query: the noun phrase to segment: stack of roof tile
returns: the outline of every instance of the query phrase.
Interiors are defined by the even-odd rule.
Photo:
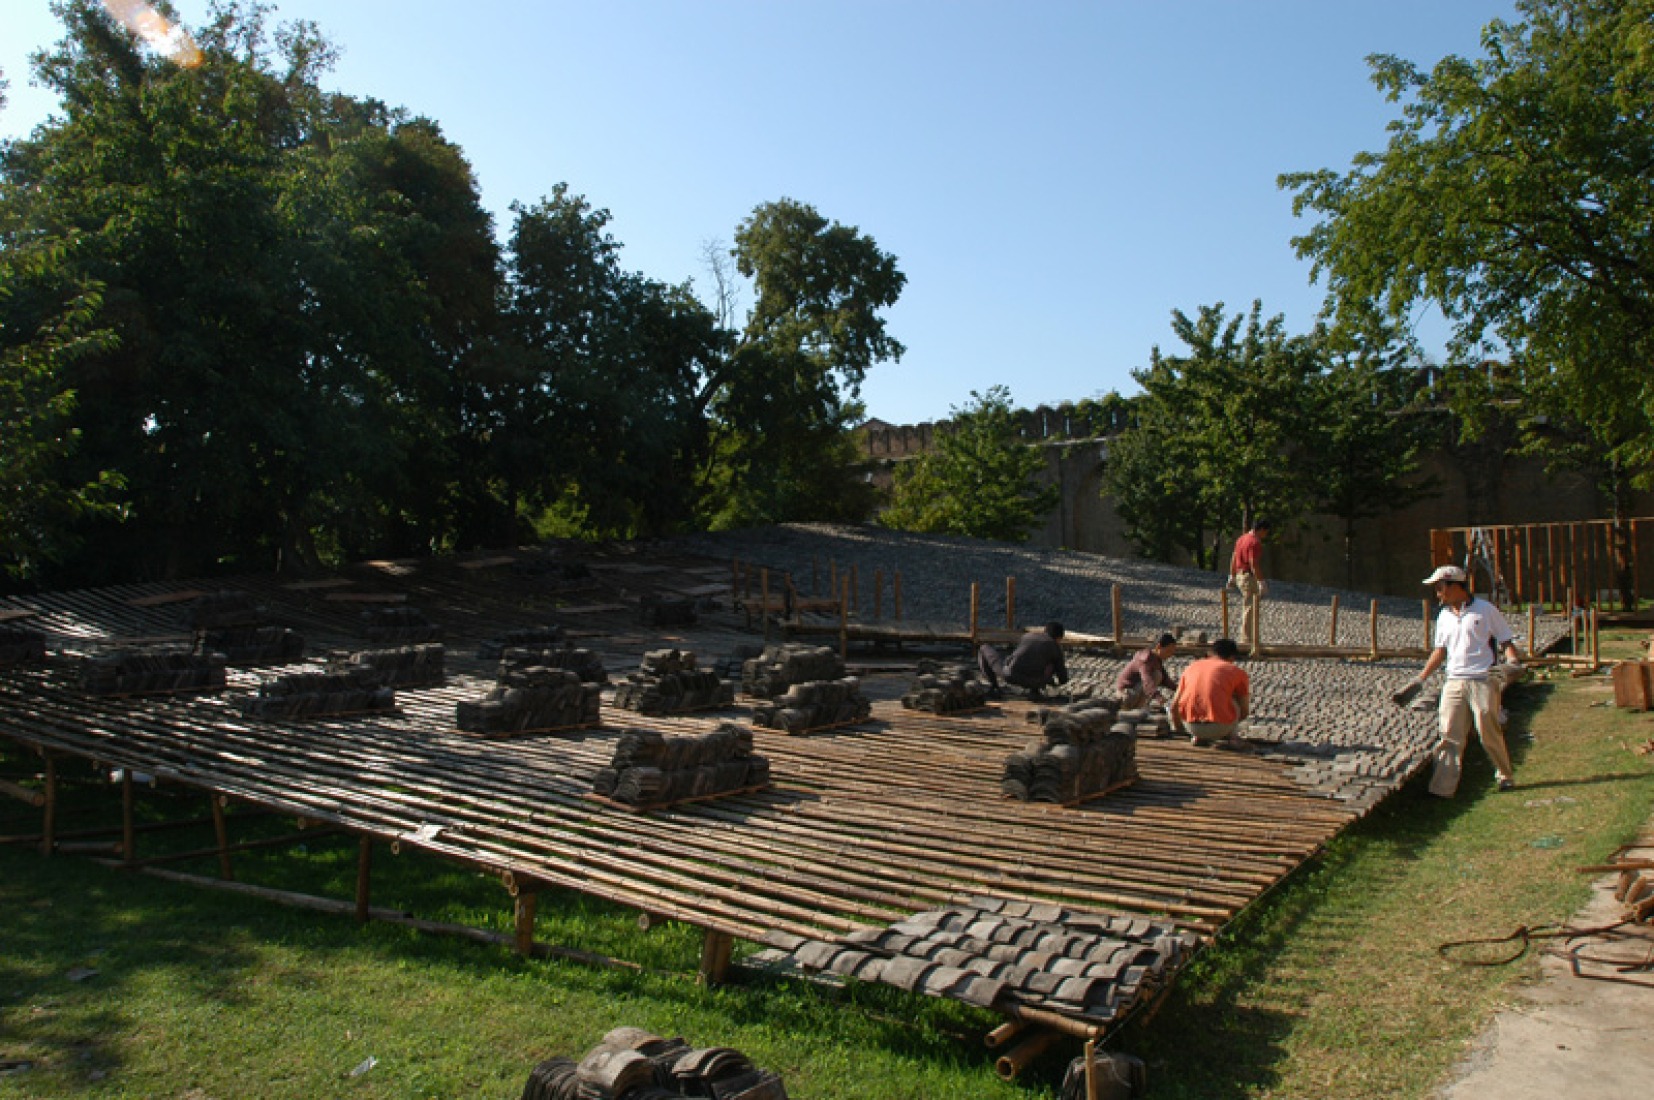
[[[456,725],[462,731],[489,736],[503,736],[531,731],[588,727],[600,724],[600,686],[583,682],[578,673],[568,669],[539,666],[527,666],[503,672],[499,684],[480,700],[462,701],[456,704]]]
[[[45,635],[41,630],[12,626],[0,626],[0,667],[19,663],[44,661],[46,657]]]
[[[687,712],[730,705],[734,698],[733,686],[719,677],[715,671],[697,668],[695,653],[673,649],[663,649],[645,653],[638,669],[617,686],[613,702],[615,707],[652,715]]]
[[[257,694],[242,700],[240,706],[246,716],[269,720],[292,720],[360,714],[387,713],[395,710],[395,691],[381,684],[370,674],[359,671],[342,673],[297,673],[280,676],[261,685]]]
[[[668,737],[655,730],[631,730],[620,736],[610,765],[594,775],[593,794],[632,806],[657,807],[765,786],[770,779],[769,760],[752,752],[752,731],[724,721],[714,732],[700,736]]]
[[[577,1063],[567,1058],[551,1058],[533,1067],[521,1100],[673,1100],[680,1097],[712,1097],[718,1100],[786,1100],[787,1094],[780,1076],[756,1067],[745,1055],[729,1047],[694,1048],[681,1038],[665,1039],[639,1028],[616,1028]]]
[[[1023,801],[1041,801],[1068,804],[1113,789],[1138,778],[1135,737],[1132,724],[1118,722],[1118,705],[1107,699],[1093,699],[1063,707],[1039,709],[1031,718],[1041,721],[1043,739],[1008,757],[1002,779],[1003,795]]]
[[[118,695],[157,694],[219,690],[226,686],[225,662],[221,655],[170,651],[148,651],[91,656],[84,659],[80,667],[80,688],[88,694],[101,696]]]
[[[381,685],[393,687],[411,687],[441,685],[445,680],[445,646],[440,643],[426,643],[390,648],[363,650],[351,654],[341,662],[328,668],[330,672],[358,674],[367,679],[374,679]]]
[[[911,689],[900,698],[903,708],[939,714],[978,710],[986,703],[988,689],[977,677],[974,669],[962,664],[947,664],[925,659],[919,662]]]

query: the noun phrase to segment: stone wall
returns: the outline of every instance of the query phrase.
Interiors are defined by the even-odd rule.
[[[1333,517],[1313,517],[1303,528],[1279,534],[1266,551],[1265,567],[1271,577],[1389,595],[1418,596],[1421,578],[1430,571],[1430,530],[1492,524],[1544,523],[1609,518],[1589,480],[1577,474],[1548,475],[1539,459],[1509,454],[1497,443],[1457,447],[1427,456],[1423,471],[1439,481],[1438,493],[1403,510],[1356,524],[1351,541],[1351,561],[1346,567],[1343,522]],[[1025,438],[1044,441],[1045,481],[1061,488],[1059,507],[1028,541],[1035,546],[1081,550],[1116,557],[1137,556],[1122,521],[1102,492],[1102,472],[1107,452],[1106,438],[1064,439],[1061,410],[1044,409],[1025,414]],[[876,482],[888,488],[893,462],[921,453],[946,423],[899,428],[883,425],[867,435],[869,456],[884,461],[874,475]],[[1632,515],[1654,516],[1654,493],[1644,493],[1635,500]],[[1222,548],[1225,567],[1233,535]]]

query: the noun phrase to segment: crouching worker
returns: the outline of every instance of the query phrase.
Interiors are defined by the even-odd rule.
[[[1003,698],[1000,681],[1026,689],[1030,698],[1038,698],[1045,688],[1054,684],[1066,684],[1069,678],[1060,642],[1065,632],[1062,623],[1053,621],[1040,630],[1027,633],[1007,658],[990,644],[981,644],[978,654],[979,671],[989,685],[989,698]]]
[[[1167,669],[1165,664],[1176,653],[1177,641],[1172,633],[1163,633],[1157,643],[1136,653],[1118,675],[1116,690],[1122,710],[1135,710],[1145,706],[1165,689],[1175,691],[1178,685]]]
[[[1233,748],[1244,749],[1249,748],[1236,732],[1239,723],[1249,715],[1249,675],[1234,663],[1239,653],[1236,643],[1230,638],[1220,638],[1211,646],[1211,655],[1191,664],[1181,678],[1170,708],[1170,717],[1174,731],[1188,734],[1195,744],[1219,744]]]

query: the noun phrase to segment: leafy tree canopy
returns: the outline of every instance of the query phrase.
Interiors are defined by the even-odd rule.
[[[891,503],[879,521],[892,528],[1011,541],[1023,541],[1059,503],[1059,489],[1039,482],[1046,465],[1042,450],[1021,439],[1007,387],[995,386],[984,394],[972,391],[970,404],[952,409],[952,418],[937,436],[935,450],[897,465]]]
[[[1654,478],[1654,170],[1654,0],[1518,0],[1519,21],[1493,21],[1484,32],[1481,59],[1446,58],[1428,73],[1394,56],[1369,58],[1378,89],[1402,108],[1383,151],[1359,154],[1348,172],[1326,170],[1283,175],[1297,212],[1321,218],[1295,245],[1329,283],[1329,309],[1342,329],[1362,328],[1375,314],[1403,324],[1420,304],[1435,304],[1455,327],[1451,365],[1468,366],[1488,354],[1509,355],[1511,392],[1519,393],[1532,447],[1565,464],[1596,466],[1617,499],[1631,474]],[[1460,395],[1460,409],[1474,419],[1501,393],[1480,382]]]

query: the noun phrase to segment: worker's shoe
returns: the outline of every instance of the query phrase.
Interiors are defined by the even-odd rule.
[[[1516,786],[1514,779],[1510,778],[1503,778],[1498,781],[1497,788],[1501,792],[1514,790]]]

